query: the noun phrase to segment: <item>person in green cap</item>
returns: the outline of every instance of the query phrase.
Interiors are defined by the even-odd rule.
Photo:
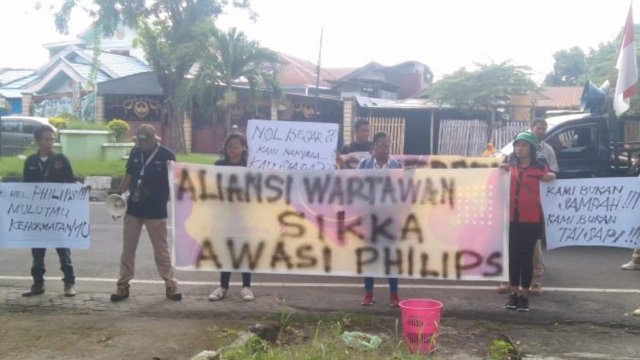
[[[537,136],[530,132],[521,132],[516,135],[514,142],[514,151],[507,159],[503,167],[510,171],[510,215],[509,238],[509,280],[511,292],[505,305],[506,309],[516,309],[524,312],[529,311],[529,301],[528,297],[533,275],[533,254],[536,242],[541,237],[542,219],[539,189],[540,181],[553,181],[556,177],[544,161],[536,157],[536,150],[538,146]]]

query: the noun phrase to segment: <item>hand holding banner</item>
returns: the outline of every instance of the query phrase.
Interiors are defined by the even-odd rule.
[[[260,120],[248,120],[247,137],[249,150],[247,166],[251,168],[274,170],[298,171],[305,170],[330,170],[335,168],[335,161],[338,137],[338,124],[328,123]]]
[[[80,184],[58,183],[0,183],[0,248],[78,248],[85,249],[89,248],[90,227],[89,222],[89,189]]]
[[[640,225],[638,221],[640,214],[640,178],[627,178],[604,178],[557,180],[551,183],[541,183],[540,188],[541,201],[545,218],[547,249],[569,246],[602,246],[632,248],[640,248]]]
[[[174,262],[178,269],[193,270],[240,271],[318,275],[365,276],[475,280],[488,279],[505,279],[508,218],[507,172],[497,169],[446,170],[442,169],[390,170],[356,170],[293,172],[174,163],[170,170],[175,239]]]

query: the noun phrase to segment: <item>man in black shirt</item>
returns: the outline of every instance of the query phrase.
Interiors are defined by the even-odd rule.
[[[23,172],[23,182],[31,182],[72,183],[76,182],[69,160],[65,155],[54,153],[52,150],[55,138],[53,128],[44,125],[34,131],[34,137],[38,147],[38,152],[29,156],[25,161]],[[33,261],[31,271],[33,282],[30,291],[23,293],[22,296],[29,297],[45,293],[44,280],[45,267],[44,260],[46,252],[46,248],[31,248]],[[64,278],[64,296],[71,297],[76,295],[74,287],[75,279],[69,248],[56,248]]]
[[[349,144],[343,146],[340,152],[342,154],[347,154],[357,152],[370,152],[372,144],[369,140],[370,126],[369,122],[366,120],[357,120],[354,125],[354,141]]]
[[[144,124],[136,129],[135,146],[130,153],[126,166],[126,172],[119,189],[119,194],[129,191],[127,202],[127,213],[124,219],[123,234],[123,247],[120,265],[120,276],[118,280],[116,292],[111,295],[111,301],[120,301],[129,297],[130,280],[133,280],[135,255],[142,227],[144,224],[152,242],[154,257],[159,274],[165,282],[167,298],[176,301],[181,300],[182,296],[177,287],[177,281],[174,276],[167,239],[167,204],[169,199],[168,162],[176,160],[175,155],[168,149],[157,142],[161,139],[156,136],[155,130],[152,125]]]

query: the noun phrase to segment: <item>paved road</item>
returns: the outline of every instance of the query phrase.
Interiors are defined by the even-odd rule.
[[[543,296],[532,299],[532,314],[525,319],[550,322],[557,321],[588,321],[611,324],[622,324],[640,327],[640,318],[629,317],[627,313],[640,306],[640,271],[621,271],[618,266],[630,258],[630,250],[610,248],[584,248],[559,249],[546,254],[545,290]],[[258,295],[275,295],[285,298],[300,308],[324,310],[339,308],[358,308],[357,302],[361,292],[361,282],[359,278],[255,274],[254,286]],[[73,250],[72,256],[79,279],[77,287],[79,291],[95,293],[107,293],[113,290],[117,274],[121,242],[121,221],[114,222],[106,212],[102,203],[91,203],[92,244],[90,250]],[[466,282],[401,280],[401,297],[431,297],[443,300],[449,314],[463,314],[468,317],[493,318],[500,316],[513,317],[513,313],[502,310],[503,296],[495,294],[493,282]],[[29,272],[31,258],[28,250],[1,250],[0,255],[0,287],[27,288],[30,283]],[[162,294],[163,288],[155,268],[150,243],[144,232],[137,255],[136,280],[140,281],[134,288],[136,293],[149,295]],[[215,272],[178,272],[183,291],[187,297],[206,297],[219,277]],[[56,279],[61,277],[55,253],[50,252],[47,257],[48,278]],[[59,291],[60,282],[48,281],[48,291]],[[384,305],[380,304],[371,311],[388,311]],[[386,297],[386,289],[377,289],[378,297]],[[239,276],[233,276],[231,282],[239,282]],[[385,282],[379,281],[377,285],[385,287]]]

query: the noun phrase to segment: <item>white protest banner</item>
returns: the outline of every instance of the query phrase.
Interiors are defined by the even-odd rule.
[[[248,154],[248,167],[258,169],[296,171],[305,170],[329,170],[335,168],[336,152],[339,128],[337,124],[329,123],[259,120],[249,120],[247,128]]]
[[[369,276],[463,280],[506,280],[508,213],[508,173],[499,169],[475,169],[355,170],[292,172],[178,163],[171,163],[170,173],[174,239],[174,265],[179,269],[190,270],[241,271],[316,275]]]
[[[0,248],[73,248],[88,249],[90,244],[89,199],[89,190],[80,184],[58,183],[0,183]]]
[[[640,178],[598,178],[557,180],[550,183],[541,182],[540,191],[541,199],[545,220],[547,248],[551,249],[568,246],[599,246],[633,248],[640,248]]]

